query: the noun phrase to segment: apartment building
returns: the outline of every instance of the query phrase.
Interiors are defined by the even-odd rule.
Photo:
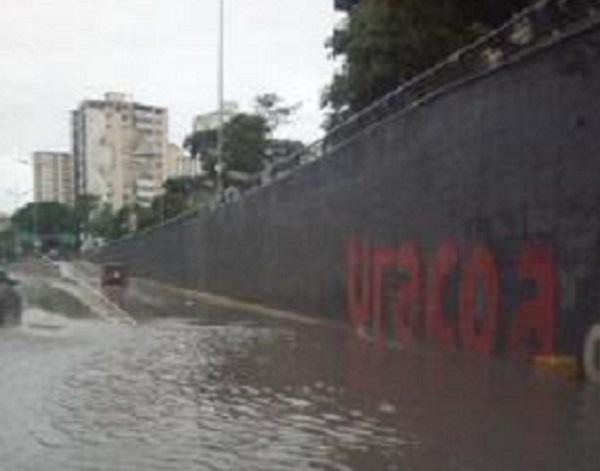
[[[190,177],[199,175],[202,173],[201,162],[193,159],[178,145],[171,143],[168,146],[167,156],[166,173],[168,178]]]
[[[162,184],[168,176],[166,170],[168,155],[168,112],[165,108],[138,103],[123,93],[107,93],[103,100],[84,100],[77,109],[72,112],[72,137],[74,161],[75,189],[76,195],[89,194],[97,195],[103,203],[110,204],[115,211],[127,205],[136,204],[147,204],[154,196],[158,196]],[[143,187],[144,201],[139,201],[140,192],[137,187]],[[156,189],[149,194],[148,188]]]
[[[34,197],[36,202],[57,202],[73,206],[75,193],[74,168],[74,161],[73,156],[67,153],[57,152],[40,151],[33,154],[34,192]]]

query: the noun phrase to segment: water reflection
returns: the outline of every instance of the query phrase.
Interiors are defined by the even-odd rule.
[[[149,321],[136,328],[111,326],[112,337],[102,331],[103,342],[86,340],[83,346],[45,354],[62,365],[37,399],[38,417],[22,412],[37,445],[2,452],[15,462],[28,464],[32,469],[127,469],[292,470],[302,469],[415,470],[596,469],[600,459],[600,397],[597,389],[556,383],[499,361],[489,362],[463,355],[454,357],[427,350],[406,352],[377,350],[341,329],[307,326],[195,305],[197,319],[168,319]],[[21,375],[27,374],[27,363],[21,363]]]

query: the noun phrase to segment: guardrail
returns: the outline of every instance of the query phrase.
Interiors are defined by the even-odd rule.
[[[581,25],[598,18],[600,11],[600,0],[541,0],[513,16],[511,20],[463,48],[453,53],[446,59],[404,83],[362,110],[349,116],[343,122],[327,132],[326,136],[310,145],[305,150],[291,156],[279,164],[286,171],[280,172],[275,168],[273,173],[262,185],[278,179],[278,173],[288,176],[290,169],[318,159],[335,146],[346,141],[364,129],[385,119],[395,113],[414,105],[433,93],[439,93],[447,87],[477,75],[488,72],[517,58],[525,52],[560,37]]]

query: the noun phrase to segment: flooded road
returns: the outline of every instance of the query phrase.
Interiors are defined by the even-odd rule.
[[[310,325],[229,308],[211,306],[139,285],[131,302],[138,324],[112,324],[93,316],[74,318],[29,307],[22,327],[0,331],[0,418],[0,469],[15,470],[521,470],[598,470],[600,461],[600,389],[581,385],[568,385],[495,360],[490,362],[461,355],[452,358],[434,351],[388,352],[372,350],[344,329],[329,325]],[[152,305],[151,314],[140,315]]]

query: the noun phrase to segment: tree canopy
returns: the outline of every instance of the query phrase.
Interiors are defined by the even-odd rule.
[[[263,116],[252,114],[240,113],[233,117],[224,128],[223,158],[227,169],[243,172],[252,173],[262,170],[266,153],[269,129],[267,121]]]
[[[404,82],[437,63],[456,50],[471,42],[478,36],[508,20],[512,14],[530,4],[532,0],[415,0],[362,0],[349,16],[344,26],[336,31],[326,44],[333,58],[341,58],[344,63],[322,95],[322,106],[329,109],[329,115],[324,127],[330,127],[336,124],[348,114],[362,109],[374,100],[396,88]]]
[[[77,228],[77,220],[74,210],[67,205],[56,202],[41,202],[37,203],[30,203],[16,211],[12,218],[12,222],[20,231],[44,235],[66,233],[76,234]]]
[[[216,150],[218,142],[218,132],[215,128],[210,130],[197,131],[187,136],[184,141],[183,146],[190,154],[191,158],[196,159],[208,160],[212,161],[215,160],[215,156],[213,155]]]
[[[77,228],[80,234],[89,232],[93,214],[98,211],[100,202],[99,196],[90,194],[78,195],[73,209],[75,218],[77,223]]]
[[[290,123],[293,116],[298,110],[300,108],[301,104],[288,105],[284,104],[284,100],[278,95],[274,93],[266,93],[256,97],[255,100],[254,110],[255,114],[264,118],[270,137],[271,137],[276,130],[282,126]]]
[[[270,158],[269,145],[274,142],[273,135],[280,127],[289,123],[300,105],[287,105],[281,97],[273,93],[266,93],[256,97],[253,112],[238,113],[225,123],[223,127],[223,162],[227,171],[231,171],[247,173],[255,173],[263,170],[265,164]],[[202,161],[203,168],[213,180],[216,176],[215,166],[217,161],[218,129],[194,132],[185,138],[184,146],[190,153],[191,157]]]

